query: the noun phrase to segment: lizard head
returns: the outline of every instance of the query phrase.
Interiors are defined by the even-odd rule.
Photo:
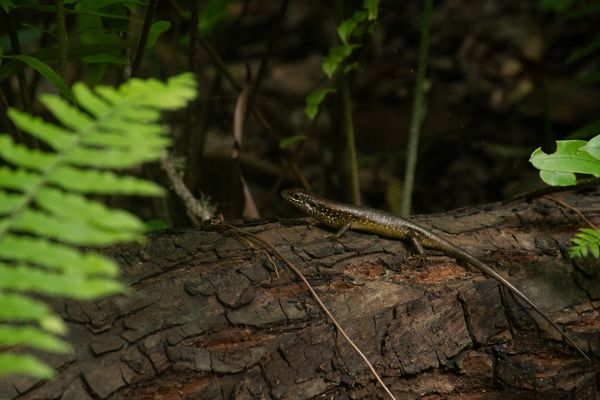
[[[317,205],[314,197],[305,191],[301,189],[286,189],[281,192],[281,196],[288,202],[302,211],[310,216]]]
[[[281,191],[281,196],[288,202],[306,214],[329,226],[338,228],[345,225],[354,219],[352,211],[347,208],[352,206],[350,206],[323,199],[307,192],[301,189],[290,189]]]

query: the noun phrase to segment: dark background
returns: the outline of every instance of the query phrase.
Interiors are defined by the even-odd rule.
[[[553,141],[563,139],[599,118],[600,98],[598,83],[585,78],[598,69],[598,55],[593,51],[573,62],[567,62],[573,53],[598,41],[599,14],[594,11],[578,14],[574,11],[594,1],[447,0],[434,2],[427,73],[426,115],[422,129],[413,201],[413,213],[437,212],[496,200],[543,185],[527,158],[537,146],[553,152]],[[271,134],[249,114],[239,160],[231,160],[233,120],[238,94],[199,43],[190,48],[194,1],[160,1],[153,19],[171,21],[171,28],[159,37],[155,47],[145,52],[139,76],[163,78],[191,69],[196,73],[200,92],[198,101],[184,112],[167,116],[175,140],[173,156],[193,194],[209,196],[226,219],[241,217],[243,201],[241,175],[246,180],[261,216],[297,215],[277,197],[281,188],[301,186],[284,159],[291,159],[312,190],[333,199],[350,201],[346,169],[339,96],[327,97],[314,128],[304,114],[305,96],[312,90],[332,85],[320,66],[330,47],[337,44],[335,4],[342,5],[345,18],[362,6],[362,1],[291,0],[277,29],[282,1],[231,1],[211,32],[199,34],[220,56],[239,84],[255,79],[262,57],[268,60],[266,72],[253,99],[272,127]],[[352,57],[362,67],[350,75],[351,92],[362,194],[365,205],[396,211],[399,207],[421,25],[422,1],[380,1],[379,19]],[[37,7],[16,9],[0,26],[4,54],[10,54],[9,21],[21,33],[34,26],[39,34],[21,38],[23,55],[53,44],[54,37],[41,31],[42,26],[52,32],[52,14],[40,11],[45,2],[34,2]],[[111,200],[149,219],[158,218],[178,227],[190,224],[178,199],[172,196],[167,204],[139,199]],[[106,30],[118,32],[123,41],[138,35],[147,9],[142,5],[123,11],[130,21],[104,21]],[[16,73],[0,81],[5,95],[2,105],[21,108]],[[81,57],[69,59],[68,83],[89,79],[89,67]],[[106,84],[121,84],[128,76],[130,66],[110,66],[101,81]],[[70,47],[82,41],[75,14],[66,14]],[[37,82],[34,95],[55,89],[28,68],[24,69],[29,82]],[[169,186],[161,170],[151,164],[135,172]],[[303,144],[281,149],[279,144],[285,137],[311,133]],[[206,17],[208,2],[198,2],[198,12]],[[126,59],[133,59],[134,44],[121,53]],[[10,123],[3,114],[1,130],[11,132]],[[33,100],[33,113],[46,112]],[[116,4],[106,11],[122,12]],[[267,52],[270,40],[274,46]]]

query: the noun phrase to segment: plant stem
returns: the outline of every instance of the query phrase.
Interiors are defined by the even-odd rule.
[[[340,84],[343,112],[343,122],[346,145],[347,166],[350,180],[350,185],[353,205],[361,206],[360,186],[355,145],[355,137],[352,116],[352,106],[349,87],[348,76],[344,73],[341,77]]]
[[[150,0],[149,4],[148,4],[145,17],[143,26],[141,31],[137,48],[132,66],[131,77],[137,77],[139,74],[142,60],[150,28],[151,27],[155,12],[158,1],[156,0]]]
[[[14,9],[10,14],[5,13],[5,17],[7,22],[9,37],[11,45],[11,54],[18,55],[22,54],[17,29],[17,23],[18,17],[17,13]],[[29,103],[28,96],[27,85],[24,72],[21,68],[17,74],[18,83],[20,92],[23,110],[27,112],[31,112],[30,101]]]
[[[433,0],[425,0],[424,4],[423,19],[421,27],[418,64],[413,105],[407,150],[407,154],[402,205],[401,206],[401,215],[406,215],[410,214],[412,205],[412,198],[417,159],[418,145],[421,126],[425,115],[424,100],[424,84],[427,61],[430,26],[431,26],[431,17],[433,6]]]
[[[68,41],[66,29],[65,19],[65,15],[64,0],[56,0],[56,30],[58,53],[58,72],[62,79],[66,82],[67,80],[67,61],[68,57],[67,50],[67,41]]]

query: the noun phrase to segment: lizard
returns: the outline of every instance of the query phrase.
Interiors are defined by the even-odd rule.
[[[419,253],[423,254],[423,247],[441,251],[446,255],[470,264],[494,279],[533,309],[563,336],[587,361],[591,360],[581,347],[527,296],[498,272],[458,246],[428,229],[411,221],[380,210],[337,202],[321,198],[300,189],[289,189],[281,191],[281,195],[285,200],[311,217],[330,227],[338,229],[334,237],[340,237],[349,229],[369,232],[392,238],[403,240],[410,240]]]

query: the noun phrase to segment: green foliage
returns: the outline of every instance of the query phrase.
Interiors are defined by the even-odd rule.
[[[199,29],[201,34],[205,35],[209,35],[213,31],[217,24],[227,16],[227,8],[229,4],[233,2],[233,0],[209,0],[206,1],[199,18]]]
[[[343,44],[348,45],[353,34],[358,31],[360,24],[366,20],[367,14],[365,11],[360,10],[355,12],[353,16],[341,22],[337,29],[337,33]]]
[[[0,0],[0,8],[1,6],[4,11],[4,12],[9,13],[11,9],[15,8],[15,7],[14,3],[10,0]]]
[[[37,71],[43,76],[54,86],[58,89],[63,96],[70,100],[73,100],[72,94],[66,83],[64,81],[52,67],[40,60],[34,57],[25,55],[20,55],[6,56],[6,55],[2,58],[13,59],[23,62],[28,65]]]
[[[304,135],[295,135],[293,136],[287,137],[281,140],[279,144],[280,148],[284,149],[289,147],[299,142],[305,141],[308,138]]]
[[[319,106],[325,98],[327,94],[336,92],[331,88],[327,88],[325,89],[317,89],[313,91],[307,95],[306,102],[305,113],[310,119],[314,119],[317,113]]]
[[[566,61],[567,64],[572,64],[593,54],[600,51],[600,38],[593,40],[585,45],[581,47],[575,49],[569,56]]]
[[[545,183],[555,186],[568,186],[576,183],[576,173],[593,175],[595,177],[600,176],[600,135],[598,135],[588,142],[581,140],[575,140],[557,141],[557,149],[555,153],[551,154],[546,154],[539,148],[534,151],[529,160],[533,166],[540,170],[540,176]]]
[[[564,12],[571,8],[576,1],[577,0],[539,0],[539,4],[542,9],[551,10],[560,12]]]
[[[331,79],[338,70],[343,61],[347,59],[351,55],[353,50],[360,46],[356,44],[352,45],[348,44],[348,45],[330,47],[329,53],[323,63],[323,69],[326,74]]]
[[[600,257],[600,231],[588,228],[582,228],[571,240],[574,244],[569,250],[569,255],[571,258],[578,257],[586,257],[590,253],[596,258]]]
[[[133,56],[139,37],[131,35],[132,20],[132,10],[139,6],[147,6],[148,1],[136,0],[67,0],[65,9],[70,21],[73,21],[66,53],[70,60],[83,60],[85,64],[86,80],[92,83],[99,83],[111,68],[121,68],[128,63],[124,50],[129,49]],[[48,46],[38,49],[30,54],[16,54],[2,57],[11,61],[5,60],[0,68],[0,81],[12,76],[27,67],[31,67],[47,79],[68,99],[72,100],[66,84],[58,75],[52,67],[58,56],[55,42]],[[39,1],[23,1],[19,2],[0,0],[0,6],[6,10],[12,9],[21,14],[42,13],[56,13],[56,5],[46,5]],[[33,44],[38,43],[42,28],[22,24],[17,32],[23,48],[31,48]],[[168,30],[172,24],[168,21],[160,20],[151,25],[147,42],[146,51],[151,51],[160,35]],[[8,44],[8,35],[3,35],[0,40]],[[54,36],[55,32],[51,30],[49,34]],[[8,46],[4,46],[6,54]],[[43,20],[43,15],[37,19]]]
[[[162,33],[167,31],[171,27],[171,23],[168,21],[161,20],[155,22],[152,24],[148,35],[147,46],[149,48],[153,48],[158,38]]]
[[[352,43],[351,40],[361,35],[368,28],[369,24],[377,18],[378,14],[378,6],[379,0],[364,0],[362,9],[358,10],[350,17],[342,21],[336,29],[342,45],[338,46],[334,46],[330,48],[327,56],[324,60],[322,66],[324,71],[330,80],[340,70],[345,74],[353,70],[358,69],[358,63],[345,64],[352,54],[355,49],[362,45],[358,43]],[[305,112],[310,119],[314,118],[321,103],[325,99],[325,95],[330,92],[335,91],[331,88],[325,89],[316,89],[307,95],[306,100]]]
[[[567,186],[576,184],[576,173],[593,175],[595,177],[600,177],[600,134],[587,142],[582,140],[573,140],[557,141],[557,151],[552,154],[546,154],[539,148],[532,153],[530,161],[536,168],[540,169],[540,176],[545,183],[555,186]],[[594,229],[583,228],[570,241],[574,243],[569,252],[570,257],[585,257],[590,253],[596,258],[600,256],[600,232]]]
[[[0,167],[0,348],[0,375],[22,373],[46,379],[52,374],[52,369],[30,355],[5,351],[16,346],[20,348],[28,347],[55,352],[69,351],[69,346],[57,336],[65,333],[66,326],[59,316],[53,313],[38,295],[67,297],[85,300],[127,291],[116,279],[118,268],[113,261],[95,252],[82,249],[141,239],[146,227],[138,218],[124,211],[113,210],[85,194],[128,194],[159,195],[164,191],[156,184],[109,170],[130,168],[140,163],[155,160],[161,156],[170,142],[160,121],[160,111],[181,108],[196,96],[195,82],[191,74],[182,74],[166,81],[132,79],[118,88],[99,86],[92,90],[82,83],[75,84],[72,89],[73,97],[80,109],[55,95],[41,95],[41,101],[60,124],[55,124],[13,109],[7,113],[16,126],[46,144],[49,150],[34,150],[14,142],[9,135],[0,134],[0,156],[8,165]]]

